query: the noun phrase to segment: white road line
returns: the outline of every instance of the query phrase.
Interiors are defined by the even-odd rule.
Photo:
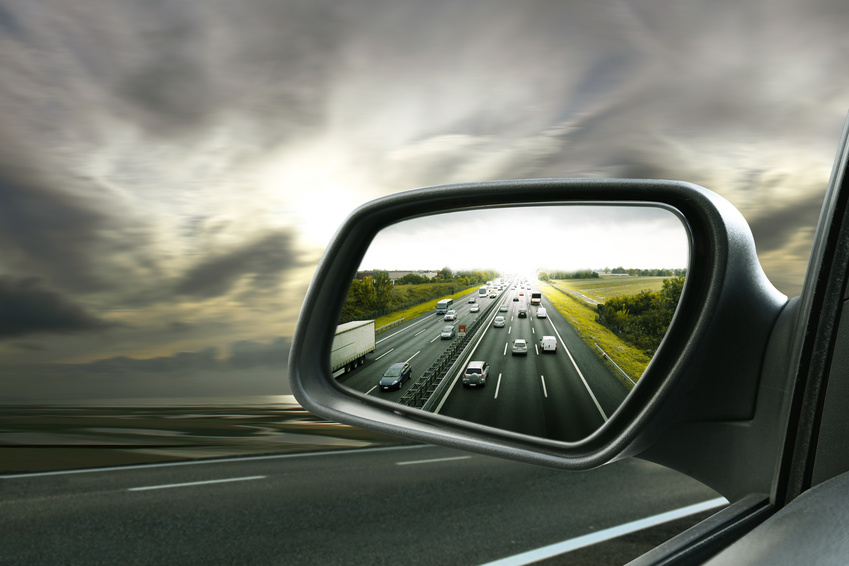
[[[532,333],[536,334],[535,333],[535,327],[532,327]]]
[[[712,510],[727,504],[727,500],[723,498],[717,498],[656,515],[557,543],[487,563],[480,566],[523,566],[612,539],[645,529],[705,511]]]
[[[110,473],[134,470],[145,470],[155,468],[190,466],[218,464],[228,464],[262,460],[285,459],[292,459],[308,457],[326,457],[350,455],[358,455],[363,453],[426,448],[434,447],[426,444],[366,448],[360,448],[312,452],[251,456],[240,456],[236,458],[214,458],[198,460],[128,465],[122,466],[61,470],[42,472],[0,475],[0,482],[13,479],[25,479],[37,477],[105,472]]]
[[[469,459],[473,456],[458,456],[456,457],[451,457],[435,459],[422,460],[414,461],[396,462],[396,465],[411,465],[431,463],[435,463],[467,459]]]
[[[503,350],[503,355],[506,355],[507,348],[509,344],[509,342],[507,343],[505,343],[504,352]]]
[[[410,329],[415,326],[427,320],[427,318],[423,318],[423,319],[415,323],[411,324],[407,327],[392,334],[382,339],[377,341],[378,344],[393,337],[394,336]]]
[[[441,337],[441,335],[442,334],[438,335],[433,339],[429,342],[432,343],[438,339],[442,338]]]
[[[545,384],[544,377],[542,374],[540,377],[541,379],[544,395],[547,399],[547,390]]]
[[[495,399],[499,398],[498,397],[498,393],[500,388],[500,383],[502,375],[503,374],[499,373],[494,398]]]
[[[417,351],[416,353],[411,356],[411,357],[407,359],[405,363],[409,363],[414,357],[418,355],[421,351]]]
[[[387,352],[375,358],[375,361],[379,360],[383,357],[394,351],[394,348],[387,351]]]
[[[252,480],[263,479],[267,476],[250,476],[252,477],[229,478],[225,479],[211,480],[183,483],[140,487],[130,488],[126,491],[140,491],[171,488],[213,484],[240,481],[247,481]]]
[[[414,337],[416,337],[425,332],[428,329],[423,329],[418,332],[414,334]]]
[[[508,333],[509,335],[512,331],[512,327],[511,325],[508,329]]]
[[[535,351],[536,355],[539,355],[538,345],[536,343],[535,345]]]
[[[379,385],[375,385],[364,394],[368,395],[375,390],[378,386]]]
[[[560,335],[550,317],[548,320],[552,327],[552,328],[563,347],[572,364],[579,376],[595,405],[598,411],[599,411],[605,422],[609,419],[603,410],[583,375],[577,365],[568,348]]]

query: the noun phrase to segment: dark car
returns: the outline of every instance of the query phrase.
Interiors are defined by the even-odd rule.
[[[518,318],[526,318],[527,316],[527,310],[525,309],[519,309],[518,314]]]
[[[519,300],[518,296],[514,296],[512,300],[515,302],[518,302]]]
[[[403,362],[391,364],[384,373],[379,382],[380,391],[387,391],[400,388],[403,382],[411,379],[411,367],[409,363]]]

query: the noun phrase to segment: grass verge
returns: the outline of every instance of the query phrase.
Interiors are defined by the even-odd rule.
[[[468,292],[471,286],[451,294],[436,298],[403,310],[394,312],[383,316],[379,318],[375,321],[375,327],[379,328],[403,318],[407,320],[417,317],[428,312],[433,312],[438,302],[444,299],[452,299],[456,302],[461,299],[466,299],[469,293]],[[476,291],[480,286],[473,286]]]
[[[586,344],[601,358],[601,354],[596,347],[597,343],[608,355],[630,378],[636,382],[645,370],[651,358],[642,351],[624,342],[611,331],[595,321],[597,313],[595,309],[580,301],[561,290],[547,283],[539,282],[539,288],[548,300],[576,330]],[[631,387],[627,380],[621,378],[624,384]]]

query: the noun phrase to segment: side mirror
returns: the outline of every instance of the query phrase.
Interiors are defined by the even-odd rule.
[[[569,469],[584,469],[643,451],[675,423],[688,420],[715,419],[738,420],[752,416],[763,356],[732,354],[744,351],[764,352],[772,327],[787,299],[767,281],[758,262],[750,230],[738,211],[716,194],[691,184],[670,181],[554,179],[453,185],[409,191],[376,200],[354,211],[337,233],[321,261],[304,302],[290,353],[290,379],[295,396],[308,411],[332,420],[403,437]],[[439,259],[411,266],[429,250],[415,243],[432,242],[439,254],[464,272],[494,268],[489,274],[509,284],[502,288],[465,277],[457,302],[442,309],[459,309],[457,322],[478,333],[491,326],[490,319],[517,297],[528,315],[521,323],[527,336],[505,336],[504,357],[509,340],[515,355],[531,355],[537,326],[556,322],[536,311],[544,299],[522,271],[542,266],[543,256],[530,256],[526,241],[538,241],[533,231],[549,229],[547,240],[566,240],[575,254],[589,242],[565,235],[570,212],[592,210],[628,212],[632,221],[658,210],[677,224],[685,258],[672,267],[685,270],[686,279],[666,333],[635,385],[611,406],[599,408],[605,418],[556,432],[527,423],[541,421],[527,405],[508,421],[489,418],[494,409],[446,414],[432,409],[450,382],[462,373],[472,340],[457,340],[441,365],[437,357],[414,366],[413,384],[399,384],[397,398],[370,390],[389,363],[410,362],[411,349],[378,363],[365,380],[338,379],[339,371],[374,361],[380,353],[355,352],[350,361],[333,356],[344,347],[336,337],[340,323],[349,324],[353,300],[348,291],[366,259],[381,271],[424,268]],[[508,258],[525,260],[490,266],[495,260],[476,262],[490,246],[505,251]],[[619,242],[619,247],[658,228],[647,223]],[[422,328],[445,323],[429,309],[420,322]],[[414,402],[400,402],[405,390],[422,382]],[[471,224],[482,218],[498,221],[483,231]],[[467,296],[479,292],[477,313],[467,307]],[[486,359],[490,369],[486,382],[495,385],[497,365]],[[370,292],[392,291],[388,276]],[[545,409],[553,413],[572,411],[562,402]],[[527,362],[519,373],[537,378]],[[525,353],[515,338],[529,339]],[[420,369],[438,368],[428,376],[420,374]],[[447,224],[448,218],[461,218],[460,224]],[[671,245],[669,257],[682,254]],[[524,289],[511,289],[519,281]]]

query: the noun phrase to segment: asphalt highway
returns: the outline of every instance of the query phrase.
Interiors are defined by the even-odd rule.
[[[480,317],[487,317],[481,334],[477,335],[463,361],[484,361],[489,364],[490,374],[486,385],[478,390],[462,387],[461,374],[467,363],[462,364],[458,372],[448,376],[451,386],[439,401],[437,410],[442,414],[520,433],[557,440],[574,441],[586,437],[604,423],[627,395],[628,389],[612,371],[581,339],[573,328],[543,295],[541,306],[547,313],[545,318],[537,317],[538,306],[530,304],[531,293],[539,289],[515,288],[512,283],[494,299],[478,297],[477,289],[454,303],[458,318],[453,324],[467,324]],[[397,326],[378,336],[377,350],[367,356],[366,363],[339,378],[340,382],[361,392],[397,401],[418,376],[450,345],[450,339],[440,339],[440,332],[447,323],[440,315],[428,313]],[[408,361],[413,367],[413,378],[396,391],[383,392],[376,386],[384,370],[393,363]],[[542,336],[555,336],[558,344],[556,352],[542,352],[539,343]],[[513,356],[512,342],[518,338],[528,340],[528,355]],[[493,326],[493,319],[499,315],[505,317],[505,327]],[[487,314],[485,307],[493,301],[497,307]],[[519,318],[519,309],[526,309],[527,317]],[[470,312],[473,305],[480,306],[480,312]],[[475,297],[476,303],[468,303],[468,297]],[[503,305],[507,312],[498,312]]]
[[[630,459],[587,472],[564,472],[426,445],[301,454],[0,477],[0,564],[16,564],[481,564],[506,558],[513,564],[527,563],[526,554],[700,502],[716,501],[716,494],[693,480],[656,465]],[[598,555],[621,564],[656,543],[629,548],[630,555],[611,553],[609,543],[598,544]]]

